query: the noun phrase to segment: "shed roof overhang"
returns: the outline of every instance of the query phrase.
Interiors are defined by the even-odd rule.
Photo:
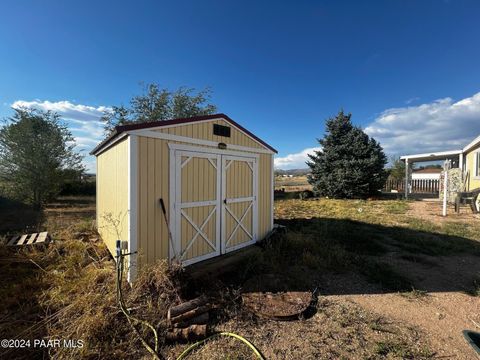
[[[478,136],[471,142],[466,146],[463,148],[463,152],[465,153],[470,151],[472,149],[476,147],[480,144],[480,136]]]
[[[418,154],[406,155],[400,157],[401,160],[407,160],[410,162],[415,162],[434,161],[443,160],[456,157],[462,154],[464,150],[450,150],[452,151],[447,151],[427,153]]]
[[[193,123],[201,121],[218,119],[222,119],[234,126],[269,150],[275,153],[279,152],[274,148],[246,129],[224,114],[220,113],[217,114],[170,120],[158,121],[146,123],[140,123],[116,126],[111,134],[94,148],[90,153],[90,155],[97,155],[105,148],[115,141],[117,141],[122,137],[129,133],[129,131],[154,128],[160,128],[166,126],[179,125]]]

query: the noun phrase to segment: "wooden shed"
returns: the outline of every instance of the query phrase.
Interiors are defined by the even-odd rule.
[[[128,242],[128,251],[136,254],[129,257],[129,280],[134,279],[138,267],[162,259],[178,259],[187,265],[230,252],[252,244],[266,236],[273,229],[273,192],[274,188],[273,159],[276,150],[224,114],[216,114],[190,118],[120,126],[91,152],[97,159],[97,224],[99,233],[111,252],[115,255],[115,240],[120,239]],[[164,201],[171,234],[171,242],[159,199]]]

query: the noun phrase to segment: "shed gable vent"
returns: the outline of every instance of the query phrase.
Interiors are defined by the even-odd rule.
[[[213,124],[213,134],[218,136],[229,137],[231,136],[231,129],[230,127],[217,124]]]

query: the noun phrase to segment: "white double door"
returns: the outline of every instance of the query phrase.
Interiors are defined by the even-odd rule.
[[[242,156],[182,150],[175,150],[173,157],[175,164],[175,172],[172,196],[174,194],[173,210],[175,215],[172,227],[173,248],[170,249],[170,257],[179,259],[186,265],[238,249],[253,243],[257,241],[257,183],[258,161],[255,157]]]

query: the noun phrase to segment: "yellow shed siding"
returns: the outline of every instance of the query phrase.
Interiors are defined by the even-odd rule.
[[[158,200],[162,197],[167,209],[168,220],[173,222],[173,217],[169,214],[170,194],[170,152],[168,144],[179,143],[174,141],[138,136],[138,183],[139,189],[138,196],[138,256],[137,260],[140,267],[145,263],[152,263],[160,259],[167,259],[169,255],[168,232]],[[258,175],[258,226],[257,231],[258,239],[262,239],[271,230],[272,208],[272,188],[273,184],[272,171],[272,154],[259,154]],[[172,134],[216,141],[212,136],[211,122],[201,124],[187,125],[165,129]],[[236,139],[232,144],[251,147],[258,144],[247,137],[251,142],[245,141],[243,133],[232,138]],[[198,245],[189,252],[188,257],[202,255],[207,249],[203,246]],[[186,144],[197,147],[210,148],[205,146]],[[213,232],[213,228],[206,229],[209,233]],[[232,127],[232,136],[237,130]],[[245,153],[245,155],[255,155],[252,153]]]
[[[466,155],[466,171],[468,171],[468,190],[472,190],[478,188],[480,188],[480,177],[476,177],[475,174],[475,155],[479,150],[480,152],[480,146],[477,146],[477,147],[469,151]]]
[[[167,133],[173,135],[189,137],[216,142],[222,142],[228,145],[229,144],[254,148],[263,149],[264,147],[256,141],[224,120],[219,119],[217,120],[206,121],[197,123],[189,123],[165,128],[161,128],[155,131]],[[231,137],[222,137],[213,134],[213,124],[217,124],[230,127],[231,129]]]
[[[121,240],[128,240],[128,142],[125,140],[107,149],[107,150],[97,156],[97,225],[99,233],[106,244],[111,253],[115,255],[115,243],[119,236]]]
[[[166,207],[169,221],[171,217],[168,213],[169,207],[169,153],[168,142],[164,140],[144,137],[139,137],[138,140],[138,203],[138,236],[137,240],[138,248],[138,254],[137,261],[140,267],[145,263],[152,263],[159,259],[164,259],[168,258],[168,230],[165,223],[158,199],[162,198]]]

